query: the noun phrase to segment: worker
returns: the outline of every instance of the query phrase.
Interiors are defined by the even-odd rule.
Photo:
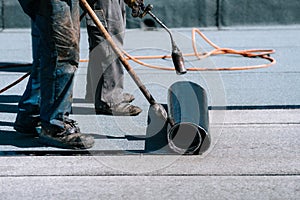
[[[74,75],[79,63],[79,35],[80,30],[79,13],[79,0],[42,0],[18,0],[24,11],[30,16],[33,22],[33,41],[38,45],[33,45],[33,63],[32,72],[23,95],[18,105],[18,111],[14,127],[15,130],[21,133],[32,134],[39,137],[42,142],[48,145],[64,148],[77,149],[84,149],[91,148],[94,143],[94,138],[89,135],[81,133],[80,129],[76,121],[69,118],[71,112],[72,98],[72,90]],[[35,128],[41,125],[41,130],[39,133]]]
[[[134,96],[131,94],[123,92],[124,86],[124,75],[122,63],[114,52],[110,45],[105,39],[103,35],[93,21],[87,14],[86,19],[87,29],[89,41],[89,60],[87,76],[86,95],[86,100],[91,101],[94,103],[96,114],[129,116],[135,116],[142,112],[142,109],[136,106],[129,104],[134,100]],[[125,17],[125,3],[131,8],[133,17],[137,17],[141,11],[141,7],[143,4],[143,0],[89,0],[90,5],[118,47],[122,49],[124,36],[126,20]]]

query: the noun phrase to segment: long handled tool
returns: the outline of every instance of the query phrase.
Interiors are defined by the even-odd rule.
[[[122,52],[116,44],[99,19],[86,0],[80,0],[81,4],[92,19],[119,58],[121,62],[127,71],[139,88],[150,104],[153,112],[159,118],[163,120],[171,126],[171,130],[168,134],[168,139],[169,145],[175,152],[180,153],[186,153],[193,154],[196,152],[201,152],[201,146],[207,143],[202,151],[207,149],[210,143],[204,142],[210,137],[207,137],[206,126],[203,128],[193,123],[181,123],[178,119],[176,122],[176,115],[181,113],[181,104],[186,104],[187,99],[185,97],[183,101],[178,101],[177,98],[173,97],[177,90],[179,91],[188,89],[190,84],[183,83],[183,88],[181,83],[175,85],[170,89],[175,92],[171,92],[169,96],[170,102],[170,106],[175,108],[168,109],[171,111],[171,117],[169,117],[165,109],[162,105],[157,103],[145,86],[141,81],[127,61],[123,56]],[[175,55],[173,61],[175,65],[176,62],[177,67],[180,67],[184,71],[180,71],[176,72],[179,74],[185,73],[184,70],[185,70],[181,53],[175,44],[172,36],[169,30],[167,29],[170,34],[173,45],[173,50],[178,52],[173,52]],[[199,105],[199,99],[206,95],[202,95],[201,97],[197,98],[196,104]],[[207,104],[203,104],[205,108]],[[149,8],[147,13],[150,13]],[[189,89],[188,91],[195,92],[193,91]],[[177,118],[181,120],[181,117]],[[208,117],[204,118],[208,120]],[[196,94],[199,90],[198,88]]]
[[[167,112],[166,111],[162,105],[157,103],[156,101],[139,78],[133,69],[128,62],[123,56],[123,54],[119,47],[116,45],[112,38],[103,25],[97,16],[88,3],[87,0],[80,0],[83,7],[90,16],[91,18],[104,36],[104,37],[108,42],[114,51],[117,55],[124,67],[132,78],[150,104],[157,116],[167,121],[172,125],[173,125],[173,123],[169,121]]]

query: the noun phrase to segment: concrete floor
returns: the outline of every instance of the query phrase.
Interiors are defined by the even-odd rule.
[[[136,96],[135,104],[143,108],[142,114],[137,117],[123,117],[95,116],[92,103],[84,102],[87,63],[81,63],[76,75],[72,118],[76,119],[83,131],[94,135],[96,139],[95,147],[86,152],[76,152],[42,145],[37,138],[28,137],[14,131],[12,127],[16,115],[17,103],[26,85],[24,81],[0,95],[0,199],[298,199],[300,195],[300,136],[300,107],[299,78],[300,28],[291,26],[290,27],[240,28],[222,30],[206,29],[202,31],[218,46],[239,49],[276,49],[274,57],[277,61],[276,65],[265,69],[242,71],[216,72],[191,72],[183,76],[177,76],[174,72],[154,70],[139,66],[130,62],[143,82],[159,103],[165,104],[167,100],[167,90],[172,83],[181,80],[193,81],[204,87],[208,94],[210,129],[212,140],[210,149],[202,155],[186,156],[171,153],[161,146],[153,152],[142,151],[146,145],[144,140],[128,140],[125,135],[138,136],[146,134],[149,104],[127,74],[125,80],[125,90],[132,93]],[[128,30],[126,34],[126,42],[124,48],[133,55],[166,54],[170,53],[170,42],[167,34],[161,30],[154,31]],[[31,62],[30,30],[25,29],[8,29],[0,32],[0,63],[11,62]],[[266,63],[262,60],[228,56],[216,56],[205,60],[197,61],[187,58],[187,66],[197,67],[236,66]],[[173,29],[179,47],[185,53],[192,52],[190,29]],[[26,69],[0,69],[0,84],[2,88],[25,73]],[[81,41],[81,59],[88,58],[87,34],[83,29]],[[197,38],[199,50],[207,51],[211,48]],[[173,64],[168,60],[147,61],[149,62],[169,66]],[[228,109],[217,109],[224,106]]]

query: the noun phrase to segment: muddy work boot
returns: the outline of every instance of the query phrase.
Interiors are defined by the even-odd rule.
[[[122,96],[123,96],[123,100],[122,103],[130,103],[135,100],[135,98],[132,94],[128,93],[123,93]]]
[[[25,112],[19,111],[18,113],[13,127],[17,132],[27,134],[27,135],[38,136],[38,131],[37,133],[36,127],[39,127],[41,123],[40,124],[40,119],[39,115],[31,115]]]
[[[135,100],[135,99],[134,95],[133,95],[129,93],[123,93],[122,96],[122,103],[130,103]],[[87,94],[85,98],[85,102],[90,103],[94,102],[93,101],[93,99],[91,95],[89,94]]]
[[[44,144],[56,147],[68,149],[86,149],[91,148],[94,144],[94,139],[92,136],[84,134],[81,133],[79,128],[74,120],[69,119],[65,121],[64,122],[64,128],[59,128],[61,127],[51,125],[49,126],[42,126],[42,130],[40,134],[40,138],[42,142]]]
[[[110,107],[107,105],[102,105],[99,107],[95,109],[97,115],[106,115],[123,116],[135,116],[141,113],[142,111],[142,109],[136,106],[132,105],[128,103],[119,103],[121,104],[117,104]]]

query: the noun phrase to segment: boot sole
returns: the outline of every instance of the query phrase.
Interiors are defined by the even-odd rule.
[[[40,143],[41,143],[48,146],[56,147],[66,149],[75,149],[73,150],[80,149],[88,149],[94,146],[94,141],[89,143],[81,144],[68,144],[51,137],[44,135],[40,135],[39,140],[40,138]]]
[[[134,112],[130,113],[126,112],[111,112],[100,110],[96,110],[95,113],[96,111],[96,115],[103,115],[118,116],[135,116],[139,115],[142,111]]]

